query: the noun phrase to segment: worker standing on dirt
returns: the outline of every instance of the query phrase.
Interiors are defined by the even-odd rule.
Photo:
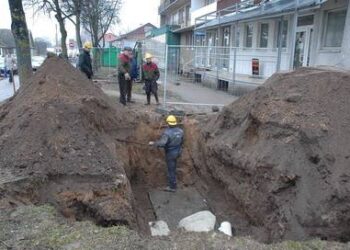
[[[143,79],[145,82],[145,89],[147,97],[147,101],[146,105],[150,105],[151,101],[151,94],[153,93],[155,97],[157,105],[159,105],[158,90],[157,81],[160,77],[160,73],[158,67],[155,63],[152,62],[153,57],[150,53],[146,53],[145,55],[145,59],[146,63],[143,66],[143,72],[142,70]]]
[[[166,121],[169,127],[164,131],[161,137],[158,141],[154,142],[153,141],[149,142],[149,146],[154,146],[164,148],[166,156],[167,169],[168,173],[168,186],[163,190],[170,192],[175,192],[177,187],[176,178],[176,172],[177,160],[180,156],[182,151],[182,147],[184,139],[184,133],[182,129],[177,126],[177,120],[175,116],[171,115],[167,117]]]
[[[131,72],[132,68],[131,66],[132,52],[132,48],[128,47],[123,48],[123,53],[119,56],[118,77],[119,86],[120,92],[120,101],[124,106],[128,102],[132,102],[131,98],[132,86]]]
[[[92,48],[92,43],[90,42],[85,42],[83,46],[83,50],[79,57],[79,61],[78,66],[79,64],[79,69],[89,78],[87,79],[91,79],[93,75],[92,64],[91,60],[90,51]]]

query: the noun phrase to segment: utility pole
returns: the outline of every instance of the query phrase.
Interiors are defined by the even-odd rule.
[[[58,37],[57,28],[57,24],[55,24],[55,51],[57,56],[58,52],[57,54],[58,43]]]

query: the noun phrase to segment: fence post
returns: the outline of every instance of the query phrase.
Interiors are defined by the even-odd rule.
[[[234,90],[236,82],[236,70],[237,54],[237,48],[235,48],[237,47],[233,48],[234,56],[233,73],[233,90]]]
[[[298,15],[299,17],[298,10],[299,4],[299,0],[294,0],[295,5],[294,16],[292,31],[291,40],[291,52],[290,65],[290,69],[294,69],[294,65],[295,47],[296,33],[297,29]]]
[[[283,27],[283,23],[284,21],[283,14],[280,19],[280,24],[278,28],[278,38],[279,36],[278,43],[278,51],[276,67],[276,72],[279,72],[280,70],[281,61],[282,51],[282,43]]]
[[[167,93],[166,95],[167,89],[168,72],[168,44],[166,44],[165,53],[165,63],[164,67],[165,69],[164,78],[164,82],[163,86],[164,90],[163,101],[163,106],[165,110],[166,108],[166,101]]]

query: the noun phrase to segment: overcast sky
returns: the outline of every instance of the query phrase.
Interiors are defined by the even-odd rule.
[[[122,0],[123,4],[120,15],[121,23],[111,28],[112,32],[117,34],[120,32],[124,33],[149,22],[159,27],[158,7],[160,0]],[[50,17],[44,15],[34,16],[32,9],[26,9],[26,16],[28,27],[32,32],[34,37],[42,37],[50,39],[53,42],[55,38],[55,26],[56,22],[54,16]],[[0,0],[0,28],[6,28],[10,29],[11,25],[11,18],[8,4],[8,0]],[[67,21],[68,38],[75,38],[74,31],[74,27]]]

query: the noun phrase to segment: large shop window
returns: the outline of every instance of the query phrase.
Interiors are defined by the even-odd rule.
[[[267,48],[268,46],[269,27],[268,23],[261,23],[260,26],[260,42],[259,47],[262,48]]]
[[[248,24],[247,26],[246,24],[246,32],[245,36],[246,34],[245,41],[245,47],[250,48],[252,47],[253,33],[253,26],[252,24]]]
[[[287,20],[283,20],[281,29],[282,28],[281,32],[282,36],[281,40],[282,38],[281,44],[282,42],[282,48],[286,48],[287,47],[287,43],[288,27],[288,22]],[[281,23],[281,21],[278,21],[278,26],[276,30],[276,35],[277,33],[276,40],[276,46],[278,49],[279,45],[280,37],[279,30]]]
[[[346,14],[346,10],[340,10],[336,11],[330,11],[326,13],[325,27],[324,36],[324,47],[341,47],[342,45],[343,35],[345,26]]]

